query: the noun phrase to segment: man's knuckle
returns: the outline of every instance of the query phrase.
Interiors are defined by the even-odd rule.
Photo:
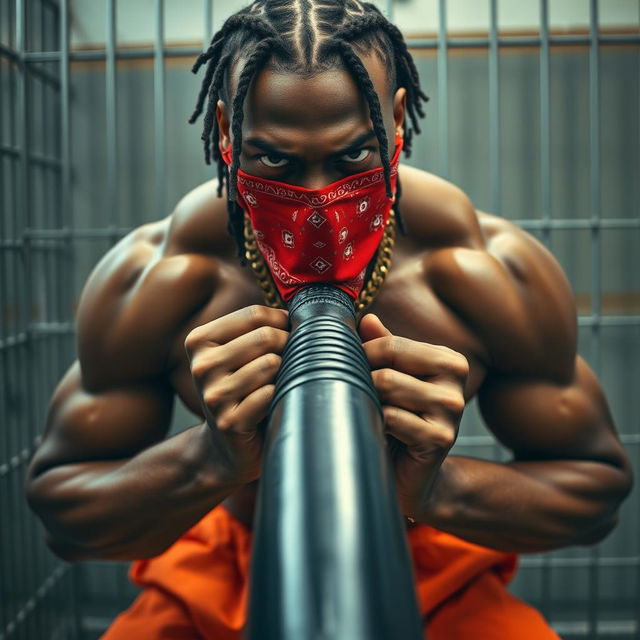
[[[235,425],[231,412],[224,412],[217,416],[216,421],[216,425],[219,430],[224,432],[232,430]]]
[[[203,392],[203,400],[206,406],[210,409],[214,409],[218,407],[221,403],[225,395],[223,389],[218,385],[210,387]]]
[[[265,306],[257,304],[253,304],[246,308],[246,312],[249,319],[251,323],[255,326],[260,326],[265,324],[268,320],[268,310]]]
[[[189,332],[185,339],[184,344],[185,349],[189,355],[193,354],[196,350],[200,344],[201,340],[201,331],[199,327],[197,327]]]
[[[274,353],[267,353],[263,358],[263,368],[268,371],[276,370],[280,367],[281,361],[281,357]]]
[[[450,398],[449,403],[449,408],[451,412],[457,415],[461,414],[464,410],[466,405],[465,399],[462,393],[456,393]]]
[[[191,372],[194,379],[200,381],[206,377],[210,370],[210,366],[208,362],[207,363],[203,357],[197,357],[192,360],[191,365]]]
[[[469,364],[467,358],[463,355],[459,353],[454,353],[451,358],[450,363],[450,369],[455,376],[459,378],[464,379],[468,376],[469,372]]]
[[[395,377],[395,373],[393,369],[388,368],[384,368],[376,371],[376,382],[379,389],[384,392],[389,392],[393,388]]]
[[[444,451],[448,451],[455,444],[456,434],[453,429],[440,425],[438,427],[432,429],[429,440],[437,448]]]

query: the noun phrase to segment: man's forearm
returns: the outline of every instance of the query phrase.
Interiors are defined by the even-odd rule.
[[[73,463],[50,468],[29,481],[28,495],[31,506],[41,518],[47,530],[49,544],[54,551],[67,560],[80,560],[97,558],[127,560],[154,556],[166,549],[185,531],[238,487],[217,473],[214,463],[207,455],[208,428],[206,424],[190,428],[174,437],[152,446],[129,460]]]
[[[429,503],[416,519],[475,543],[504,551],[525,552],[545,551],[573,544],[588,544],[597,542],[609,532],[616,523],[618,506],[629,490],[629,476],[625,471],[610,464],[592,461],[557,461],[496,463],[450,455],[445,461],[431,491]]]

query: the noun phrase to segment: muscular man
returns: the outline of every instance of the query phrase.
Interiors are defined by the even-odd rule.
[[[431,638],[556,638],[538,613],[506,592],[516,554],[598,542],[615,526],[619,505],[629,491],[632,476],[598,380],[576,352],[576,317],[569,284],[555,260],[535,239],[505,220],[476,211],[461,189],[422,170],[394,164],[401,146],[409,152],[424,100],[415,67],[399,32],[370,5],[353,0],[259,0],[227,21],[195,66],[208,64],[195,118],[208,98],[203,137],[207,156],[217,160],[219,181],[205,183],[184,197],[170,217],[134,230],[102,258],[86,285],[78,312],[78,356],[52,397],[45,437],[29,468],[28,499],[46,527],[49,546],[64,559],[136,560],[131,575],[146,590],[107,633],[106,638],[239,638],[245,619],[247,570],[254,498],[261,467],[263,425],[288,332],[287,313],[276,307],[297,276],[274,269],[281,257],[265,253],[271,276],[252,246],[266,249],[257,205],[247,184],[274,186],[273,193],[315,194],[327,186],[373,176],[385,186],[369,207],[383,213],[389,238],[400,215],[405,229],[397,235],[391,269],[372,254],[363,281],[349,284],[365,310],[359,328],[383,409],[402,512],[414,522],[407,531],[415,569],[420,608]],[[464,405],[477,395],[486,426],[514,453],[511,462],[499,463],[450,455]],[[166,440],[175,394],[198,418],[200,423]],[[242,267],[236,244],[251,259]]]

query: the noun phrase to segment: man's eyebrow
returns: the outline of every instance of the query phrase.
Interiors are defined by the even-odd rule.
[[[296,155],[284,152],[264,139],[258,136],[254,136],[245,139],[243,142],[256,147],[267,153],[286,158],[296,158]],[[346,146],[331,155],[338,156],[344,155],[360,147],[371,139],[376,137],[375,133],[373,129],[369,129],[358,136]]]
[[[373,129],[369,129],[358,136],[348,145],[335,153],[334,156],[339,156],[344,155],[352,151],[357,149],[367,142],[372,138],[376,137],[375,133]]]
[[[292,158],[296,158],[295,154],[289,154],[280,150],[276,147],[262,138],[255,136],[243,140],[244,143],[249,144],[258,148],[267,153],[283,157]]]

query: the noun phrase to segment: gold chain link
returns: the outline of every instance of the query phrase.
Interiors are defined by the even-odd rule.
[[[370,276],[360,293],[356,302],[356,310],[360,314],[372,303],[385,280],[391,267],[392,256],[396,235],[395,212],[391,210],[387,221],[382,239],[378,249],[374,266]],[[257,244],[249,217],[244,216],[244,239],[245,257],[262,291],[266,304],[274,308],[284,308],[284,303],[275,285]]]

